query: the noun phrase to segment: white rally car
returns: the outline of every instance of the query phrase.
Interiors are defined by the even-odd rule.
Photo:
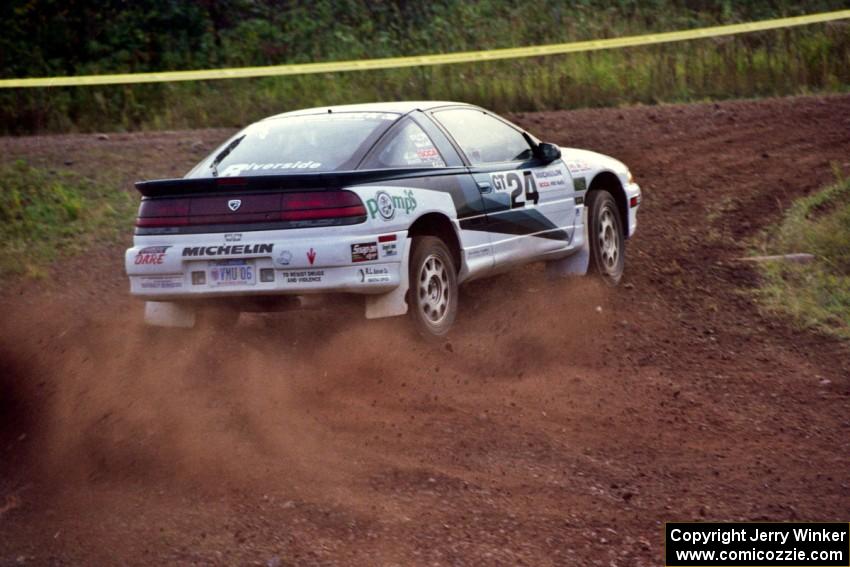
[[[183,178],[140,182],[135,185],[143,196],[136,221],[134,246],[126,251],[125,263],[132,294],[146,300],[146,322],[157,325],[193,326],[197,317],[233,322],[241,310],[284,310],[308,303],[313,294],[346,293],[364,296],[366,318],[410,314],[418,330],[429,337],[447,334],[457,314],[458,284],[531,262],[545,261],[550,272],[563,275],[595,272],[612,285],[622,279],[626,238],[634,234],[641,193],[625,164],[601,154],[542,143],[522,129],[479,107],[452,102],[400,102],[318,108],[285,113],[252,124],[224,143]]]

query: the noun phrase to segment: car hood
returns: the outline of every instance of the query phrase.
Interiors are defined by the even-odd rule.
[[[587,150],[574,148],[561,147],[562,157],[563,161],[567,164],[571,171],[575,169],[606,170],[625,176],[628,171],[627,166],[619,160],[603,154]]]

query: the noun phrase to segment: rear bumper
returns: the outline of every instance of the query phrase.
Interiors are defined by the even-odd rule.
[[[125,252],[125,268],[129,277],[131,295],[152,300],[172,300],[243,296],[296,295],[339,292],[366,294],[385,293],[394,289],[400,284],[406,232],[367,236],[315,236],[298,238],[276,238],[267,232],[271,237],[261,239],[256,232],[250,240],[234,240],[232,235],[215,234],[176,238],[172,241],[162,237],[132,247]]]

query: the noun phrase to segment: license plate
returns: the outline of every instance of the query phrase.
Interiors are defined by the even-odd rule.
[[[210,283],[215,286],[225,286],[254,285],[256,282],[256,271],[253,262],[242,260],[229,260],[211,263],[209,270]]]

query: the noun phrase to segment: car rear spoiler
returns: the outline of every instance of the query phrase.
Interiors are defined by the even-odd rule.
[[[456,174],[466,170],[462,167],[437,168],[428,167],[424,168],[400,168],[319,173],[301,173],[282,175],[267,175],[236,177],[184,178],[141,181],[135,183],[136,188],[144,197],[181,196],[208,193],[226,192],[230,194],[288,190],[323,189],[337,189],[348,186],[427,175],[432,176]]]

